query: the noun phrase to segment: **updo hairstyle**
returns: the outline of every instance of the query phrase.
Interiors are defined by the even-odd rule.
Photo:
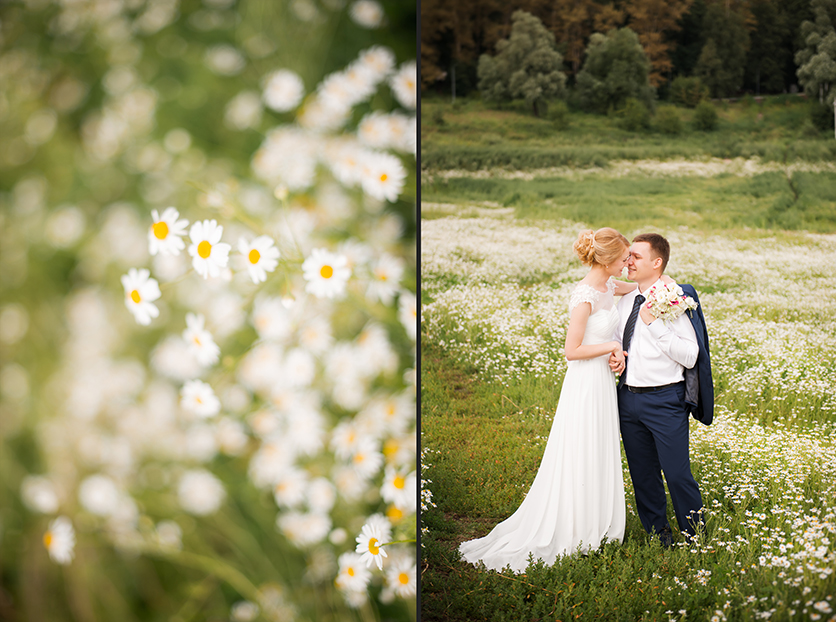
[[[624,236],[614,229],[607,227],[594,231],[590,229],[581,231],[576,242],[574,243],[573,248],[583,264],[591,266],[597,264],[607,266],[621,258],[625,248],[629,247],[629,242]]]

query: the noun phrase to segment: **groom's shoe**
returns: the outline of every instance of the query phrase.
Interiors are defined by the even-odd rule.
[[[668,527],[664,527],[659,533],[659,540],[662,547],[667,549],[672,547],[673,543],[673,535],[671,529]]]

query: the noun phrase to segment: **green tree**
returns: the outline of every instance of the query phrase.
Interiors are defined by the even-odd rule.
[[[649,108],[653,103],[655,92],[649,81],[650,64],[637,35],[629,27],[616,30],[612,30],[606,35],[595,33],[591,35],[585,63],[577,78],[577,89],[580,100],[586,108],[600,112],[606,112],[609,108],[622,109],[628,98],[635,98]]]
[[[805,21],[800,24],[806,47],[796,53],[796,62],[799,66],[797,73],[800,82],[808,96],[816,96],[821,104],[832,105],[836,92],[833,86],[836,81],[836,0],[812,0],[814,21]]]
[[[753,85],[756,94],[760,94],[762,86],[767,92],[781,92],[784,87],[784,70],[790,51],[785,45],[788,35],[788,27],[785,13],[781,10],[776,0],[758,0],[752,4],[751,9],[757,25],[751,36],[751,44],[747,60],[747,83]]]
[[[741,89],[745,70],[746,53],[749,46],[749,36],[743,15],[731,9],[728,4],[714,3],[707,7],[703,27],[707,34],[706,41],[694,71],[709,88],[713,97],[727,97]]]
[[[496,46],[497,55],[493,57],[485,54],[480,57],[478,69],[479,89],[485,100],[499,102],[524,99],[532,108],[537,117],[547,101],[562,96],[566,77],[562,71],[562,56],[555,48],[554,35],[546,29],[538,18],[524,11],[515,11],[512,16],[512,25],[510,37],[498,42]]]

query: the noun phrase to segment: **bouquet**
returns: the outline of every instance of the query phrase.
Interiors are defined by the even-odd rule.
[[[686,311],[696,309],[698,304],[693,298],[685,295],[681,287],[676,284],[665,285],[665,284],[651,286],[647,296],[646,307],[657,319],[661,319],[665,321],[673,321]]]

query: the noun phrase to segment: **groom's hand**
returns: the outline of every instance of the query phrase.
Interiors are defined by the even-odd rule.
[[[657,319],[646,306],[642,305],[640,313],[640,316],[646,325],[648,325]]]
[[[619,353],[611,353],[609,360],[609,364],[613,373],[619,374],[624,370],[625,366],[625,357],[627,353],[622,351],[617,352]]]

